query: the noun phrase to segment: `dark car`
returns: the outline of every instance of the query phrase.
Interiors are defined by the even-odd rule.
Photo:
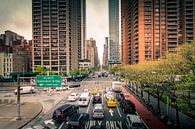
[[[100,95],[94,95],[93,98],[93,104],[102,103],[102,99]]]
[[[129,100],[122,100],[120,103],[120,107],[121,107],[124,113],[132,113],[130,114],[135,113],[136,110],[135,105],[134,103]]]
[[[117,87],[112,90],[116,93],[121,93],[122,92],[120,88],[118,87]]]
[[[67,125],[67,129],[84,129],[86,122],[89,121],[89,114],[87,113],[80,113],[82,114],[76,113],[78,114],[74,114],[68,122]]]
[[[101,125],[95,125],[97,126],[93,126],[89,129],[106,129],[106,127]]]
[[[64,105],[55,110],[53,113],[52,119],[58,122],[67,121],[68,121],[73,114],[78,113],[79,107],[80,106],[67,104],[65,105]]]

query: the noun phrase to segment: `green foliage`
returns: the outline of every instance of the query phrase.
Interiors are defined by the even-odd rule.
[[[2,74],[1,76],[0,74],[0,80],[4,79],[3,78]]]
[[[35,69],[35,73],[42,74],[44,74],[45,70],[46,69],[42,66],[36,66]]]
[[[179,110],[185,113],[188,111],[189,111],[189,109],[188,105],[185,101],[181,99],[177,99],[176,102],[177,105]]]
[[[76,77],[78,74],[78,70],[76,69],[72,69],[70,74],[72,77]]]
[[[82,75],[86,76],[88,73],[87,69],[86,68],[82,68],[81,71],[81,75]]]
[[[144,63],[140,64],[131,65],[123,66],[117,66],[112,68],[112,73],[122,75],[129,82],[140,84],[141,84],[141,88],[148,92],[152,93],[154,95],[159,95],[160,98],[165,102],[166,102],[166,96],[169,96],[172,102],[178,101],[177,102],[177,104],[180,110],[184,111],[184,112],[188,110],[187,107],[188,105],[183,100],[182,95],[189,92],[190,90],[195,88],[195,42],[191,43],[187,43],[180,46],[174,50],[166,54],[166,59],[157,61],[148,61]]]

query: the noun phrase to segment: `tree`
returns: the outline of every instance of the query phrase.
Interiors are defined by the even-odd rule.
[[[78,70],[76,69],[72,69],[70,74],[73,78],[77,76],[78,74]]]
[[[35,66],[35,72],[39,74],[43,74],[41,75],[45,74],[45,70],[47,70],[42,66]]]
[[[84,76],[86,76],[88,73],[87,69],[85,68],[81,68],[80,74]]]
[[[2,74],[1,76],[0,74],[0,80],[4,79],[3,78]]]

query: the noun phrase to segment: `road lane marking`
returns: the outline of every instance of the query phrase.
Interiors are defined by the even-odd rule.
[[[113,110],[111,109],[109,109],[110,115],[113,116]]]
[[[65,120],[60,126],[58,129],[62,129],[62,128],[65,123]]]
[[[90,103],[89,101],[88,107],[86,113],[90,112],[89,111],[89,110],[91,103],[92,95],[90,98]]]
[[[54,125],[54,124],[53,120],[47,120],[43,122],[47,125],[50,124]]]
[[[117,105],[117,110],[120,117],[122,117],[122,116],[118,107]]]
[[[117,122],[121,129],[122,129],[122,122],[121,121],[117,121]]]

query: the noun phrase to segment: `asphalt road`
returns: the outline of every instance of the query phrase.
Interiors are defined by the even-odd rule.
[[[125,123],[124,123],[126,116],[118,106],[115,108],[108,108],[105,101],[105,98],[103,98],[103,106],[105,113],[105,118],[101,120],[96,120],[92,118],[93,105],[92,102],[92,95],[91,97],[90,104],[86,107],[80,107],[79,110],[80,113],[89,113],[90,115],[90,120],[86,123],[85,128],[86,129],[90,129],[91,126],[96,125],[102,125],[108,129],[126,129]],[[25,128],[26,129],[36,129],[46,126],[52,129],[66,129],[66,124],[65,122],[58,124],[60,123],[55,123],[52,119],[52,112],[57,108],[60,106],[68,103],[77,104],[77,100],[76,102],[68,102],[67,99],[68,95],[67,95],[57,104],[50,110],[45,114],[43,114],[28,124]],[[108,78],[94,78],[90,79],[87,79],[84,86],[79,87],[74,89],[73,91],[78,93],[82,93],[84,89],[88,88],[87,89],[91,90],[95,87],[88,83],[96,81],[101,82],[101,81],[107,84],[106,81],[112,81]],[[95,86],[101,91],[104,90],[101,88],[106,88],[102,86],[102,83],[97,83],[100,84]],[[111,85],[106,85],[106,87],[110,87],[111,89]]]

